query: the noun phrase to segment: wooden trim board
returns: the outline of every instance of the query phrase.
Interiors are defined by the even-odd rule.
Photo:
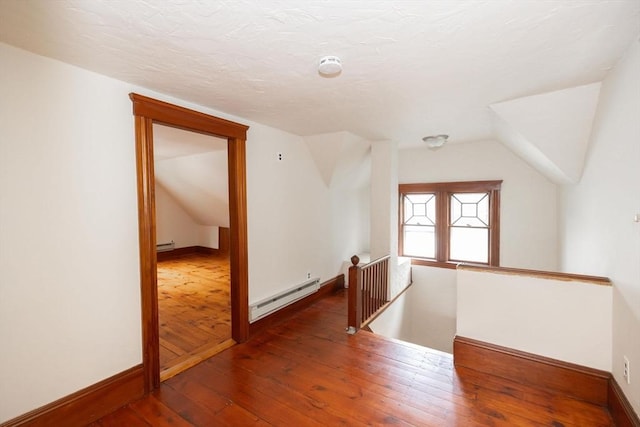
[[[608,384],[608,409],[617,427],[640,427],[640,419],[634,410],[619,386],[612,376]]]
[[[500,346],[463,337],[456,336],[454,340],[454,365],[464,367],[522,383],[555,391],[602,406],[607,407],[616,426],[623,427],[640,427],[640,420],[618,384],[610,373]]]
[[[190,247],[177,248],[169,251],[157,252],[157,261],[162,261],[174,259],[193,254],[223,255],[228,254],[228,250],[227,253],[220,249],[204,247],[202,246],[188,246]]]
[[[84,426],[143,396],[144,392],[144,378],[142,365],[138,365],[72,394],[1,424],[0,427],[13,427],[22,426],[36,427],[63,426],[67,427]]]
[[[259,332],[284,320],[298,311],[307,307],[316,301],[326,296],[343,289],[345,284],[344,273],[337,276],[322,283],[318,291],[289,305],[250,324],[249,331],[250,338],[254,336]],[[346,313],[345,315],[345,328],[346,326]]]
[[[482,372],[533,386],[549,389],[586,401],[602,406],[608,406],[608,388],[610,373],[504,347],[463,337],[456,336],[454,340],[454,366],[462,366]]]
[[[249,334],[248,309],[248,250],[246,184],[246,140],[247,126],[137,94],[131,92],[129,96],[132,101],[135,127],[140,263],[143,363],[145,378],[145,391],[150,392],[159,387],[160,381],[157,282],[155,191],[153,144],[153,124],[158,123],[190,131],[227,138],[229,184],[229,213],[230,225],[229,248],[231,278],[232,336],[237,343],[247,341]]]
[[[568,273],[523,269],[504,267],[480,265],[465,263],[461,263],[456,266],[456,269],[508,275],[528,276],[546,279],[566,281],[573,281],[605,286],[612,286],[610,279],[606,277],[581,275]]]
[[[196,349],[193,351],[180,357],[176,360],[174,365],[161,371],[160,378],[163,382],[184,371],[196,365],[230,347],[231,347],[237,343],[233,339],[229,339],[213,345],[209,343]]]

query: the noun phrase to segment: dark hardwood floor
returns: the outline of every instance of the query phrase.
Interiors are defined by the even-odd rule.
[[[164,382],[158,391],[96,422],[92,426],[237,426],[259,425],[288,426],[388,425],[423,426],[614,426],[606,409],[544,390],[526,386],[464,368],[454,368],[449,354],[385,338],[363,331],[351,336],[344,332],[346,321],[346,297],[343,291],[318,302],[282,323],[267,330],[246,343],[234,346]]]

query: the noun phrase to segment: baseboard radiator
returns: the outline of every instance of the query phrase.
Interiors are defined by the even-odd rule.
[[[156,245],[157,247],[157,252],[163,252],[170,251],[175,249],[175,242],[172,240],[171,242],[165,243],[161,243]]]
[[[249,315],[249,321],[252,323],[269,314],[294,302],[318,291],[320,279],[319,278],[315,278],[309,280],[290,289],[268,298],[250,306]]]

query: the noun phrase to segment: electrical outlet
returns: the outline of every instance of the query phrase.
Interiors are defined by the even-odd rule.
[[[623,376],[628,384],[632,383],[631,382],[630,377],[630,364],[628,358],[625,356],[623,356],[624,361]]]
[[[307,279],[310,279],[311,277],[311,273],[309,272],[307,272]]]
[[[283,159],[283,153],[279,152],[276,155],[276,157],[278,161],[282,161]]]

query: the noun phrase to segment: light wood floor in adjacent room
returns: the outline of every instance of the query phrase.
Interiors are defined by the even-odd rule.
[[[231,334],[230,281],[229,257],[201,254],[189,254],[170,260],[158,261],[158,294],[161,379],[164,380],[232,345]]]
[[[268,329],[246,343],[237,345],[164,382],[156,392],[123,408],[95,423],[91,427],[124,426],[132,427],[165,426],[354,426],[377,425],[426,426],[548,426],[565,427],[614,426],[607,409],[542,389],[527,386],[465,368],[453,368],[452,355],[360,331],[353,336],[345,334],[346,316],[346,298],[344,290],[321,300],[282,323]]]

